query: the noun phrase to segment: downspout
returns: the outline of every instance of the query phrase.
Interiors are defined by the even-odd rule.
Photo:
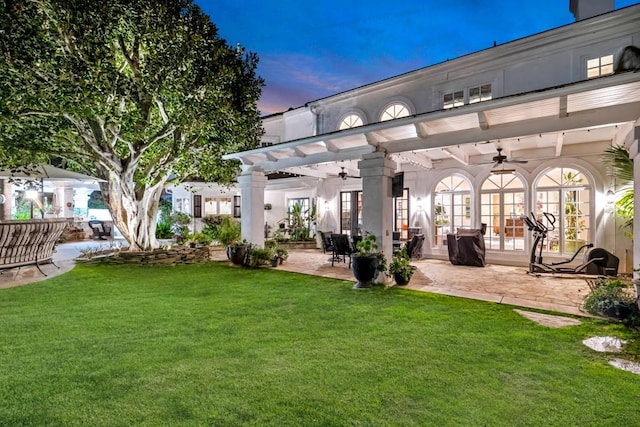
[[[314,127],[313,132],[313,136],[315,136],[319,134],[320,119],[320,115],[319,108],[316,104],[309,104],[309,103],[305,105],[314,116],[314,121],[313,125]]]

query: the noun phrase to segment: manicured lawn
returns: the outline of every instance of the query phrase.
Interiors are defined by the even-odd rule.
[[[521,317],[507,306],[396,289],[352,290],[351,283],[270,270],[248,270],[215,264],[160,268],[113,266],[79,266],[72,272],[41,283],[0,291],[0,425],[95,426],[168,425],[265,426],[361,425],[514,426],[611,426],[638,425],[640,376],[609,367],[606,356],[593,352],[580,342],[593,335],[632,337],[623,327],[587,319],[581,326],[558,329],[545,328]]]

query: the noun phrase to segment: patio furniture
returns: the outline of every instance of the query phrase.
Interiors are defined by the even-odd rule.
[[[321,239],[323,249],[323,253],[332,252],[333,252],[333,244],[331,238],[333,232],[331,231],[326,232],[320,231],[319,232]]]
[[[362,241],[362,238],[364,238],[360,235],[355,235],[351,236],[352,245],[352,249],[354,252],[357,251],[357,246],[358,242]]]
[[[42,274],[47,276],[42,270],[40,266],[45,263],[51,263],[55,266],[52,260],[55,245],[65,229],[68,223],[66,219],[42,219],[40,220],[20,220],[0,221],[0,270],[8,269],[25,266],[35,265]]]
[[[486,265],[485,258],[485,245],[484,238],[482,234],[482,229],[470,229],[458,228],[456,234],[451,233],[447,234],[447,243],[450,262],[455,265],[462,265],[483,267]]]
[[[401,246],[401,242],[400,240],[401,236],[401,232],[399,231],[396,231],[392,232],[392,239],[393,251],[394,255],[399,250]]]
[[[341,261],[346,263],[347,257],[349,260],[349,268],[351,268],[351,254],[354,252],[351,247],[348,236],[344,234],[333,234],[331,237],[333,245],[333,254],[331,262],[333,267],[335,261]]]
[[[111,237],[111,227],[107,226],[103,221],[97,220],[90,220],[88,223],[89,227],[93,230],[93,239],[106,240],[105,237]]]
[[[420,235],[416,234],[411,239],[406,245],[407,253],[410,259],[422,259],[422,248],[425,237],[421,233]]]

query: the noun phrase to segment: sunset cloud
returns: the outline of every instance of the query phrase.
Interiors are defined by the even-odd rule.
[[[232,47],[238,42],[248,50],[257,53],[260,59],[258,73],[266,82],[259,104],[260,110],[267,115],[303,105],[308,102],[491,47],[494,43],[501,44],[574,22],[574,18],[569,11],[569,0],[524,0],[513,2],[498,0],[458,0],[454,2],[401,0],[392,1],[366,0],[337,1],[281,0],[274,2],[251,0],[195,0],[218,27],[221,35]],[[615,7],[619,8],[634,4],[638,0],[617,0]]]

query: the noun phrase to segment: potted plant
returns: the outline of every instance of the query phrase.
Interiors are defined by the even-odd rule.
[[[585,298],[583,305],[584,310],[591,314],[604,316],[620,320],[626,320],[638,315],[638,309],[636,302],[629,289],[630,284],[628,280],[621,277],[613,278],[599,278],[587,281],[591,291]]]
[[[236,220],[229,216],[226,216],[221,222],[217,229],[217,241],[221,244],[226,247],[227,253],[227,257],[231,260],[231,253],[232,245],[236,244],[236,242],[240,240],[241,232],[240,223]]]
[[[270,240],[265,240],[264,247],[266,249],[270,252],[269,254],[271,258],[270,260],[271,262],[271,266],[273,267],[277,267],[279,260],[281,263],[280,258],[278,252],[278,242],[274,239],[268,239]]]
[[[276,248],[276,255],[279,260],[280,265],[281,264],[288,258],[289,254],[287,249],[285,248]]]
[[[390,275],[393,275],[395,281],[397,285],[405,285],[409,283],[410,279],[414,272],[414,268],[410,265],[409,258],[407,254],[406,246],[402,246],[400,250],[394,255],[388,269]]]
[[[249,253],[252,245],[245,240],[240,242],[236,242],[232,243],[227,246],[227,255],[234,265],[248,265],[249,261]]]
[[[352,270],[355,277],[358,281],[354,286],[355,289],[370,288],[377,274],[379,274],[380,261],[383,256],[378,250],[376,240],[376,236],[372,234],[366,234],[361,241],[356,244],[357,251],[352,255]]]

